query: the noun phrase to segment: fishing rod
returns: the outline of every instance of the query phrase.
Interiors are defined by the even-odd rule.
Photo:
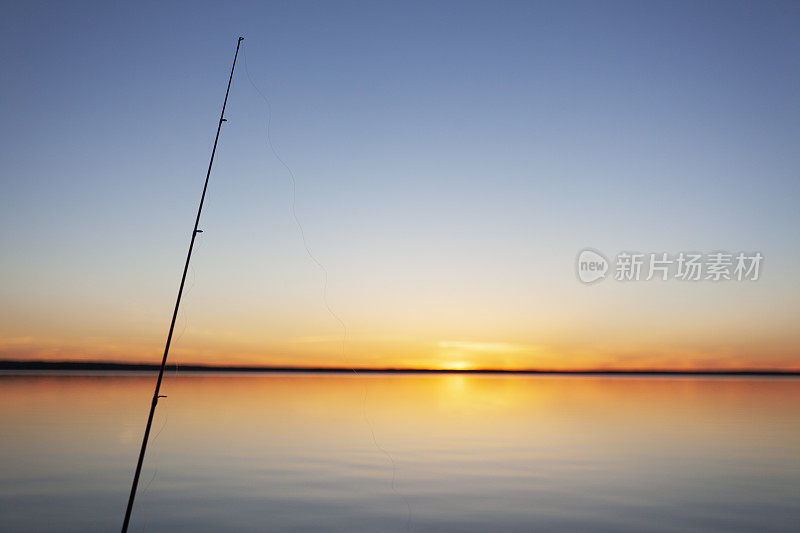
[[[239,37],[220,116],[203,189],[192,233],[187,256],[179,288],[163,356],[151,404],[148,418],[129,497],[121,532],[127,532],[138,485],[139,480],[156,406],[160,397],[164,397],[159,394],[168,356],[170,346],[178,313],[182,295],[196,237],[201,231],[198,227],[216,150],[222,125],[226,120],[224,116],[226,106],[239,49],[244,37]]]

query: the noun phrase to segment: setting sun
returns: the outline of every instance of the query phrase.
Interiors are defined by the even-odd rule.
[[[444,370],[467,370],[475,368],[474,365],[466,361],[449,361],[442,364],[440,368]]]

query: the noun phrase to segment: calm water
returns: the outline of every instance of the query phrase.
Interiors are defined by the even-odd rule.
[[[132,530],[163,531],[623,531],[796,531],[800,522],[800,379],[772,379],[465,376],[234,375],[186,374],[168,378],[159,408],[132,522]],[[114,531],[120,526],[154,381],[151,375],[0,375],[0,531]]]

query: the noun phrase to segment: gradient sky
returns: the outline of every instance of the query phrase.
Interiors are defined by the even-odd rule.
[[[797,278],[800,235],[800,4],[787,2],[468,2],[88,3],[6,2],[0,27],[4,127],[0,132],[0,358],[159,361],[238,34],[245,35],[203,216],[171,358],[179,363],[530,368],[800,368],[800,291]],[[758,282],[603,282],[587,287],[575,278],[575,257],[586,246],[605,252],[759,251],[766,257]],[[290,176],[265,146],[266,106],[248,80],[247,72],[272,101],[272,138],[297,178],[296,209],[312,252],[328,270],[328,302],[347,327],[346,337],[322,299],[322,274],[307,254],[292,216]]]

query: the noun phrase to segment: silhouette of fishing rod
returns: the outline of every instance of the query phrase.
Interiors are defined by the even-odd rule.
[[[140,451],[121,532],[127,532],[137,489],[156,406],[160,397],[164,397],[159,394],[181,299],[196,237],[202,230],[198,229],[199,222],[221,129],[223,122],[227,122],[224,115],[233,75],[240,46],[244,38],[239,36],[222,108],[203,189],[198,209],[185,264],[180,284],[163,356],[158,376]]]

